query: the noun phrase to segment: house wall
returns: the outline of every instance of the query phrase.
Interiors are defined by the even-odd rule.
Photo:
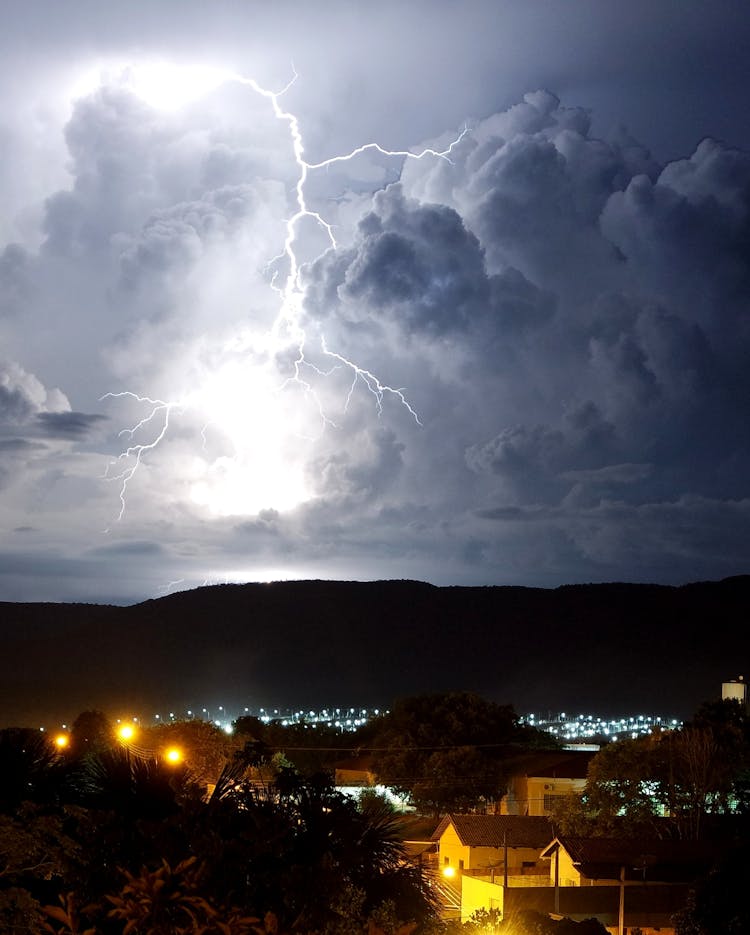
[[[560,861],[559,882],[560,887],[582,887],[615,886],[620,886],[619,875],[612,871],[612,876],[605,878],[590,878],[581,873],[574,864],[568,852],[563,848],[559,848],[550,858],[550,885],[554,886],[555,878],[555,862],[558,856]],[[637,880],[627,880],[624,885],[629,888],[639,885]]]
[[[616,933],[619,908],[619,886],[575,887],[560,887],[557,896],[558,908],[555,912],[555,887],[508,887],[465,876],[462,881],[461,920],[465,922],[478,909],[499,908],[507,919],[523,909],[531,909],[547,914],[555,913],[578,921],[592,917],[598,918],[611,932]],[[640,927],[644,935],[675,935],[671,920],[672,915],[686,904],[688,889],[686,885],[650,884],[625,888],[625,926],[629,929]]]
[[[499,909],[502,913],[504,906],[504,886],[474,877],[467,876],[462,878],[461,903],[461,921],[466,923],[474,912],[480,909]]]
[[[463,867],[468,870],[470,866],[470,850],[467,846],[463,845],[453,825],[449,823],[439,840],[438,844],[439,860],[440,867],[450,866],[457,870],[460,866],[460,861],[463,861]]]
[[[335,784],[339,786],[370,787],[376,785],[376,776],[372,772],[363,769],[335,768]]]
[[[561,887],[582,886],[582,876],[579,870],[575,866],[568,852],[563,848],[558,847],[550,862],[550,883],[554,886],[556,869],[555,866],[557,861],[559,861],[558,882]]]
[[[499,814],[514,815],[547,816],[551,814],[551,805],[555,797],[561,797],[571,794],[581,794],[585,787],[586,779],[516,776],[511,779],[507,794],[500,800]]]

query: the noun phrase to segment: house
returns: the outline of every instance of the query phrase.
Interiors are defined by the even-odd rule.
[[[455,871],[481,871],[518,874],[529,873],[536,869],[540,854],[552,838],[552,826],[547,818],[499,815],[472,815],[449,814],[442,819],[432,836],[432,840],[437,842],[440,868],[450,868]]]
[[[589,764],[595,753],[591,751],[562,751],[542,752],[524,759],[509,781],[506,793],[499,802],[498,814],[505,815],[550,816],[556,800],[570,794],[581,794],[585,787]]]
[[[335,786],[340,787],[375,787],[377,779],[372,769],[372,754],[359,754],[344,758],[338,759],[334,765]]]
[[[715,846],[705,842],[670,840],[637,840],[558,836],[544,850],[539,857],[550,862],[550,885],[565,887],[603,886],[623,883],[627,886],[648,883],[684,883],[694,880],[708,869],[717,854]]]
[[[690,883],[707,871],[717,854],[713,847],[700,842],[628,840],[593,838],[556,837],[540,852],[540,864],[548,862],[549,870],[547,877],[518,878],[510,877],[505,880],[489,873],[462,878],[461,917],[465,922],[477,908],[499,909],[506,919],[521,910],[530,909],[557,917],[566,916],[577,921],[593,917],[599,919],[613,934],[622,929],[640,928],[644,935],[673,935],[672,915],[686,905]]]

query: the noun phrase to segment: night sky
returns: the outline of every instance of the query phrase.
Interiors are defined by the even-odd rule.
[[[0,600],[130,602],[208,583],[298,578],[413,578],[440,584],[544,585],[615,580],[674,584],[746,573],[750,565],[750,122],[750,7],[737,2],[357,2],[65,2],[3,3],[0,72]],[[371,146],[349,161],[328,162],[368,143],[423,158],[386,155]]]

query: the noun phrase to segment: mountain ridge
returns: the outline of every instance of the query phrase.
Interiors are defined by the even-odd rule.
[[[750,602],[750,575],[673,586],[624,582],[564,585],[551,589],[516,586],[441,586],[405,579],[369,582],[310,580],[287,582],[210,585],[125,606],[92,604],[0,603],[0,679],[3,686],[0,720],[6,724],[69,718],[84,708],[98,707],[116,713],[159,711],[166,708],[317,707],[325,704],[386,707],[398,696],[427,691],[470,689],[524,711],[590,711],[597,714],[652,713],[688,717],[701,702],[719,695],[721,681],[736,675],[750,651],[746,612]]]

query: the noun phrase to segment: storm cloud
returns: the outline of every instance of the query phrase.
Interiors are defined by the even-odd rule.
[[[472,26],[449,4],[386,5],[386,21],[334,4],[319,18],[293,2],[257,15],[255,40],[244,47],[237,31],[249,21],[221,3],[232,29],[188,3],[183,23],[153,3],[138,31],[117,3],[101,19],[101,47],[95,57],[84,38],[82,4],[63,25],[64,49],[35,22],[39,43],[20,93],[36,117],[11,96],[0,126],[0,187],[8,207],[0,232],[0,518],[5,546],[0,577],[8,597],[133,599],[205,582],[298,577],[415,577],[442,583],[544,584],[615,579],[675,582],[746,572],[750,558],[750,375],[750,136],[727,110],[724,96],[740,101],[737,49],[714,21],[747,36],[750,20],[721,3],[711,17],[689,2],[676,23],[651,4],[632,3],[632,17],[586,2],[567,5],[568,42],[560,40],[561,6],[477,3]],[[292,58],[299,75],[278,102],[298,117],[305,158],[314,164],[373,140],[393,149],[451,151],[410,160],[367,149],[352,160],[307,172],[305,217],[294,228],[295,271],[285,248],[299,203],[292,123],[237,73],[278,90],[290,80]],[[16,56],[0,68],[0,80],[16,88],[25,65]],[[703,87],[683,67],[687,49],[707,65]],[[219,78],[203,79],[192,63],[221,67]]]

